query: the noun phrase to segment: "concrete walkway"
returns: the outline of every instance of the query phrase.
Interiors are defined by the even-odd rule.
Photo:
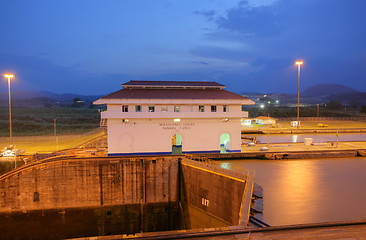
[[[138,233],[134,235],[94,236],[96,237],[79,238],[77,239],[94,240],[141,239],[147,240],[160,239],[184,239],[217,240],[242,240],[246,239],[267,240],[319,240],[366,240],[366,221],[355,221],[351,222],[329,223],[295,225],[271,227],[260,229],[250,229],[237,226],[194,230],[184,230],[161,232]]]
[[[283,230],[265,231],[237,234],[222,236],[191,238],[192,239],[218,240],[225,239],[229,240],[244,239],[269,240],[306,240],[346,240],[366,240],[366,225],[352,225],[350,226],[341,226],[323,227],[309,228],[299,229]]]

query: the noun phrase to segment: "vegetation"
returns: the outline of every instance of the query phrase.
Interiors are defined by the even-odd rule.
[[[330,110],[331,109],[337,110],[342,109],[342,105],[339,101],[333,100],[332,100],[328,102],[327,106]]]
[[[98,109],[88,108],[12,108],[12,126],[13,136],[40,135],[54,134],[54,119],[56,119],[56,126],[57,134],[82,133],[98,128],[100,120],[100,115]],[[0,136],[9,136],[9,115],[8,108],[0,108]]]
[[[360,111],[362,113],[366,113],[366,106],[363,106]]]

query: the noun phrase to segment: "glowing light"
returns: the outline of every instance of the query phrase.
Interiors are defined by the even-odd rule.
[[[303,61],[297,61],[296,64],[299,65],[303,64]]]
[[[174,122],[180,122],[182,120],[178,118],[176,118],[175,117]]]
[[[264,104],[262,104],[261,103],[260,108],[264,108]]]
[[[9,127],[10,133],[9,135],[10,145],[12,145],[12,125],[11,108],[11,93],[10,89],[11,81],[9,80],[15,76],[11,74],[5,74],[4,77],[6,77],[8,80],[8,87],[9,103]],[[15,162],[15,169],[16,167],[16,160]]]

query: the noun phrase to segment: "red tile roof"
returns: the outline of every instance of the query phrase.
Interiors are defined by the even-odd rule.
[[[107,95],[100,99],[227,99],[248,100],[248,98],[220,89],[155,89],[133,88],[126,88]]]
[[[153,87],[154,86],[175,87],[211,87],[222,88],[226,86],[215,82],[203,81],[148,81],[132,80],[123,84],[122,83],[122,87],[127,87],[134,86],[132,87],[141,86],[149,86]]]

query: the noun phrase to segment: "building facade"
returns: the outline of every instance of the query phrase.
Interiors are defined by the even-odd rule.
[[[242,106],[254,104],[250,99],[224,90],[224,85],[214,82],[161,81],[130,81],[122,85],[122,89],[99,99],[93,103],[107,105],[107,111],[101,112],[101,118],[106,119],[108,135],[108,155],[138,155],[161,154],[241,152],[241,118],[248,118],[248,112],[242,110]]]

